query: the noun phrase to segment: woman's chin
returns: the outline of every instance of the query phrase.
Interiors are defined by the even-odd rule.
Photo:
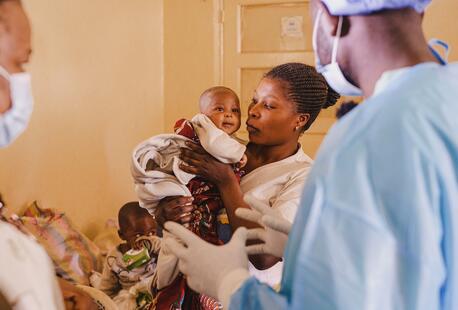
[[[263,139],[262,135],[259,134],[259,132],[249,132],[248,135],[249,140],[251,143],[258,144],[264,144],[265,140],[264,142],[265,139]]]

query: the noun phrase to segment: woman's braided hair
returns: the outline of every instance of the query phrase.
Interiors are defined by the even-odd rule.
[[[298,113],[309,114],[310,118],[302,129],[302,133],[309,128],[320,113],[321,109],[330,107],[336,103],[340,96],[337,92],[330,88],[323,76],[317,72],[313,66],[300,63],[287,63],[275,67],[265,74],[265,78],[276,80],[283,82],[286,90],[286,97],[295,104]]]

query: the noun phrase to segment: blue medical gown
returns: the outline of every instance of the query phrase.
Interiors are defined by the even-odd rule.
[[[416,66],[387,73],[378,83],[374,95],[339,121],[331,130],[323,143],[304,189],[301,204],[292,229],[286,250],[281,292],[277,293],[251,277],[232,297],[229,309],[429,309],[458,309],[458,177],[458,64],[443,66],[432,63],[425,63]]]

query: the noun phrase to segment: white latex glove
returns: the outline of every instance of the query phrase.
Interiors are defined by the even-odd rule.
[[[183,245],[172,238],[166,240],[165,242],[170,251],[178,257],[179,261],[178,265],[181,272],[186,275],[188,285],[197,292],[205,294],[214,298],[220,301],[225,309],[228,309],[230,298],[233,293],[238,289],[249,276],[248,267],[248,256],[245,248],[247,232],[246,228],[242,227],[236,230],[229,243],[221,246],[216,246],[205,241],[181,225],[173,222],[168,222],[163,226],[167,231],[183,242]]]
[[[248,230],[248,235],[247,239],[252,240],[260,239],[263,243],[246,246],[248,255],[259,254],[269,254],[281,258],[284,252],[288,238],[288,235],[292,225],[288,220],[284,219],[280,211],[255,200],[247,199],[246,202],[250,205],[251,209],[243,208],[238,208],[235,212],[237,216],[243,219],[260,224],[264,228],[256,228]]]

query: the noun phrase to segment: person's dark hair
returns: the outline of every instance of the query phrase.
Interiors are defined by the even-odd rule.
[[[339,108],[337,109],[336,113],[336,117],[339,119],[349,112],[359,104],[354,101],[349,101],[341,104]]]
[[[227,87],[223,86],[215,86],[205,90],[200,96],[199,103],[201,106],[202,102],[202,98],[210,94],[215,93],[222,92],[226,92],[232,94],[237,104],[240,104],[240,101],[238,96],[235,92],[235,91]],[[202,109],[202,106],[199,107]]]
[[[132,217],[136,218],[146,216],[151,216],[146,209],[142,208],[137,201],[132,201],[134,202],[129,202],[123,205],[120,209],[118,213],[119,230],[123,231],[130,224],[130,220]]]
[[[323,76],[317,72],[313,66],[300,63],[287,63],[275,67],[265,74],[265,78],[277,80],[284,82],[287,98],[295,104],[298,113],[310,114],[310,118],[306,124],[302,129],[303,132],[308,129],[317,117],[321,109],[330,107],[335,104],[341,96],[331,88],[329,86]]]

